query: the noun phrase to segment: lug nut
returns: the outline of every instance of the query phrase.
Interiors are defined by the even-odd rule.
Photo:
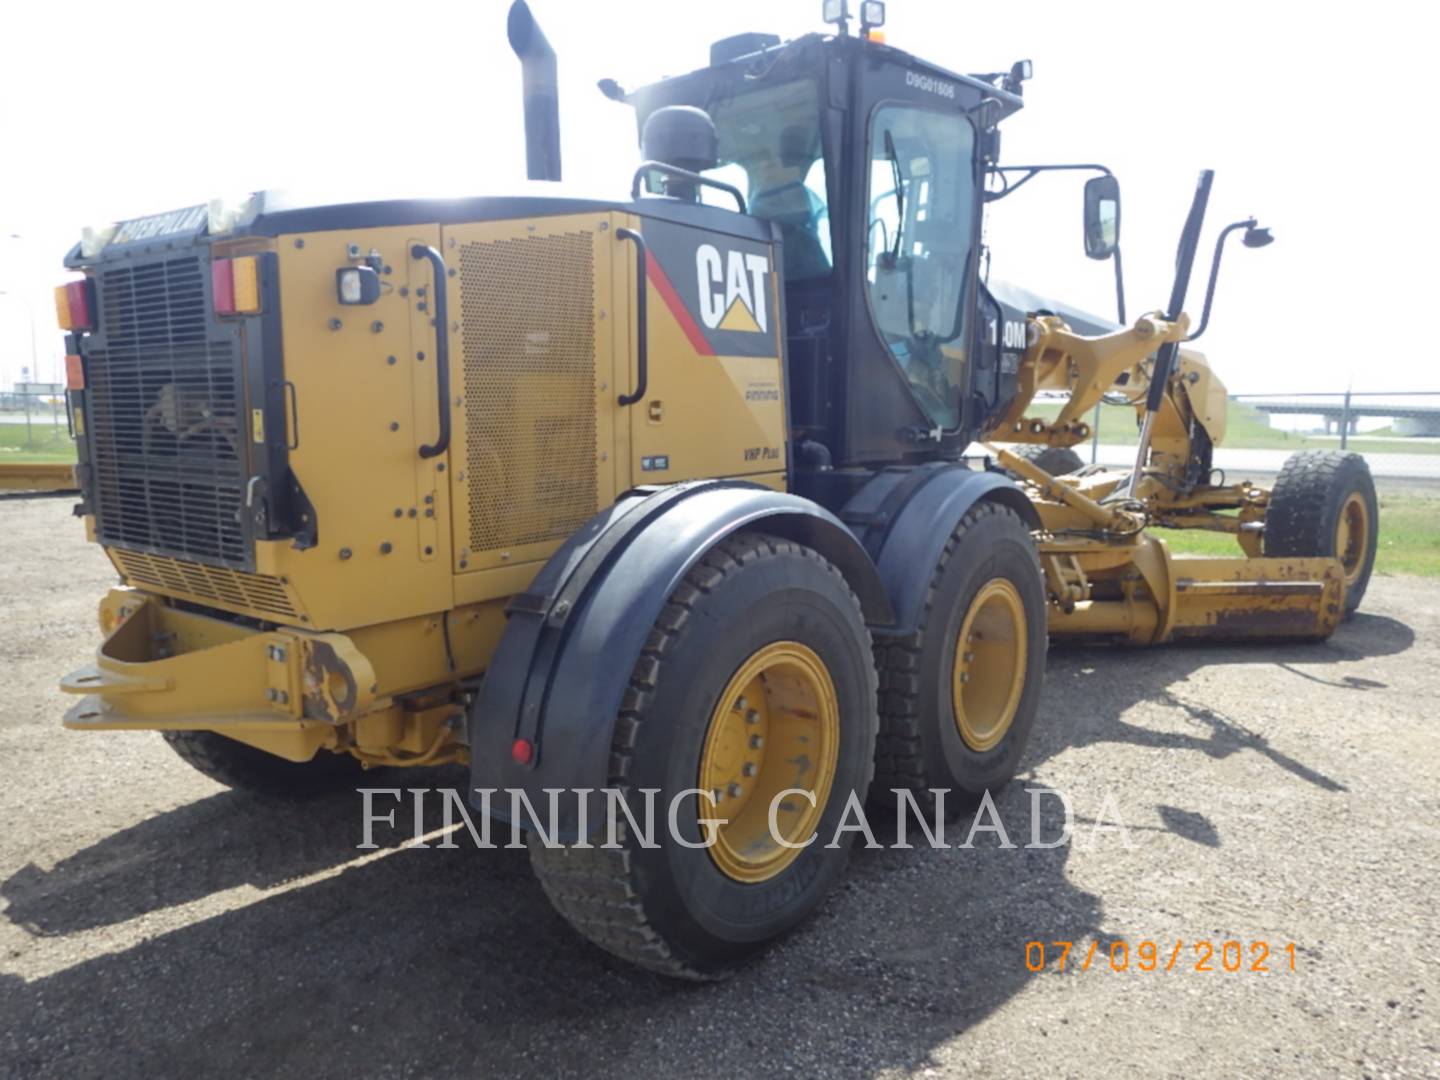
[[[741,795],[743,789],[739,783],[731,783],[728,787],[727,792],[730,797],[737,798]]]
[[[746,698],[742,696],[737,700],[735,707],[738,710],[744,712],[748,707],[748,702]]]
[[[755,734],[749,737],[749,746],[753,749],[760,749],[763,745],[763,737],[758,734]]]
[[[760,717],[758,711],[753,709],[746,712],[745,721],[748,724],[758,724]]]
[[[722,790],[718,788],[712,790],[712,794],[716,804],[723,800],[724,794]]]
[[[968,672],[962,672],[960,675],[960,680],[961,684],[970,682],[970,677]]]
[[[757,771],[757,766],[752,762],[746,762],[742,767],[742,775],[746,777],[752,777],[756,775]]]
[[[974,656],[973,652],[968,652],[963,653],[963,661],[967,663],[974,661]]]

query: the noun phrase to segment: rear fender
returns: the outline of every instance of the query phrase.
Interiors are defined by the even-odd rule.
[[[1033,530],[1042,527],[1037,512],[1018,485],[1005,474],[971,469],[952,462],[936,462],[916,467],[885,469],[856,494],[842,511],[841,518],[852,528],[874,561],[896,616],[891,635],[906,636],[917,630],[931,574],[960,519],[980,500],[996,501],[1016,511]]]
[[[839,520],[816,504],[794,495],[739,482],[701,481],[634,493],[594,517],[555,553],[527,592],[511,599],[507,627],[470,715],[472,801],[483,808],[475,789],[496,791],[488,806],[491,815],[570,840],[593,833],[604,822],[600,790],[608,784],[611,743],[623,695],[644,643],[668,599],[703,554],[727,536],[742,529],[757,529],[812,546],[839,568],[858,597],[868,623],[881,628],[893,623],[893,612],[877,572],[863,548]],[[588,799],[583,831],[575,789],[597,789]],[[511,751],[519,739],[530,745],[530,760],[522,763]],[[545,789],[563,789],[552,814]],[[516,789],[525,796],[535,816],[510,792]]]

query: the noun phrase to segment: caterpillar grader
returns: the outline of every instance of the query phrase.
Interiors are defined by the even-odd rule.
[[[1185,639],[1324,639],[1362,601],[1379,525],[1370,471],[1357,454],[1299,453],[1272,484],[1227,483],[1212,459],[1225,434],[1226,390],[1198,351],[1185,305],[1213,175],[1203,172],[1181,237],[1168,304],[1130,321],[1107,322],[988,279],[981,227],[986,209],[1044,171],[1084,171],[1083,248],[1120,274],[1118,182],[1104,167],[1002,164],[999,126],[1022,106],[1028,61],[995,74],[961,75],[883,43],[884,5],[826,0],[827,30],[790,40],[750,33],[715,43],[706,67],[630,91],[607,79],[599,89],[635,115],[640,148],[632,190],[591,196],[539,182],[514,195],[313,205],[268,192],[87,229],[65,260],[74,277],[56,291],[78,447],[79,515],[122,579],[100,602],[96,663],[64,678],[70,730],[159,730],[180,757],[220,783],[286,797],[379,784],[366,771],[449,763],[468,766],[472,804],[524,831],[543,890],[579,932],[624,959],[676,977],[720,975],[813,912],[847,862],[846,844],[829,842],[847,807],[869,796],[951,813],[1013,777],[1035,721],[1049,638],[1150,646]],[[508,38],[521,63],[529,179],[561,180],[555,53],[522,0],[509,9]],[[1131,468],[1079,467],[1091,411],[1102,400],[1134,407],[1138,444]],[[627,818],[605,843],[602,792],[688,797],[653,840]],[[1234,558],[1174,555],[1151,528],[1215,530],[1235,536]],[[1199,329],[1207,322],[1223,243],[1235,231],[1256,248],[1269,237],[1252,219],[1221,231]],[[1047,391],[1067,396],[1057,415],[1034,405]]]

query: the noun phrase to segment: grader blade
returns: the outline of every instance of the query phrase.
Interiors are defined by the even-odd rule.
[[[1341,564],[1333,558],[1220,558],[1177,556],[1171,562],[1174,585],[1174,609],[1170,624],[1170,637],[1224,639],[1330,637],[1344,615],[1344,578]]]
[[[0,493],[11,494],[51,493],[55,494],[79,492],[74,465],[65,463],[0,463]]]
[[[1263,638],[1326,638],[1335,632],[1345,612],[1345,580],[1343,564],[1331,557],[1290,558],[1173,556],[1162,542],[1145,536],[1132,548],[1112,551],[1109,574],[1142,579],[1116,595],[1112,584],[1101,597],[1050,607],[1049,630],[1056,638],[1122,640],[1139,646],[1184,639],[1236,640]],[[1044,556],[1047,543],[1041,542],[1042,558],[1055,593],[1055,563]],[[1104,565],[1093,551],[1082,558],[1095,571]]]

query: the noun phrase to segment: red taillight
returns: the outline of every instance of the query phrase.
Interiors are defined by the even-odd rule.
[[[234,270],[232,261],[228,259],[216,259],[211,264],[212,289],[214,310],[217,314],[226,315],[236,313],[234,289]]]
[[[212,289],[214,309],[218,315],[256,314],[262,309],[259,292],[258,261],[253,255],[229,259],[215,259],[211,265]]]
[[[57,318],[60,328],[72,332],[87,331],[95,329],[91,311],[89,280],[67,282],[55,288],[55,299]]]
[[[526,765],[530,763],[534,754],[534,746],[530,740],[522,738],[516,738],[512,744],[511,754],[513,759],[517,764]]]

